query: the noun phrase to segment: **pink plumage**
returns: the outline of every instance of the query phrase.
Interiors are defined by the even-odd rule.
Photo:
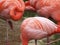
[[[29,0],[25,2],[26,8],[26,10],[31,10],[36,11],[39,15],[47,18],[51,17],[52,18],[56,21],[59,26],[60,24],[60,0]]]
[[[25,42],[26,44],[29,44],[27,43],[30,40],[34,39],[34,40],[41,39],[46,37],[55,34],[55,33],[60,33],[60,30],[58,30],[58,26],[53,22],[51,20],[48,19],[43,17],[30,17],[30,18],[28,18],[23,21],[21,25],[21,39],[23,43],[23,45],[25,45]],[[59,27],[60,28],[60,27]],[[59,32],[58,32],[59,31]],[[27,41],[27,42],[26,42]]]

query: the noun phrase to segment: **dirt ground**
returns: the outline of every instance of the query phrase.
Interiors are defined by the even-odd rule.
[[[21,20],[19,21],[14,22],[16,21],[11,21],[13,22],[14,30],[11,30],[9,26],[5,21],[0,19],[0,45],[6,45],[7,41],[7,28],[8,30],[8,45],[22,45],[21,41],[19,35],[20,37],[20,27],[19,29],[21,22]],[[35,44],[34,40],[33,40],[29,42],[29,45],[35,45]],[[42,41],[38,41],[38,45],[43,44]],[[41,42],[41,43],[40,44],[40,42]]]
[[[8,24],[3,20],[0,19],[0,45],[6,45],[7,40],[6,42],[7,38],[7,28],[8,30],[8,37],[9,45],[20,45],[20,37],[19,39],[20,31],[19,29],[20,25],[20,21],[16,22],[12,21],[14,26],[14,30],[11,30],[9,26],[10,25],[6,25]]]

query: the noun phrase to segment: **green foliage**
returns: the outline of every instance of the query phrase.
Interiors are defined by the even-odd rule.
[[[26,1],[28,0],[23,0]]]
[[[56,39],[60,38],[60,34],[57,34],[53,37]],[[56,45],[60,45],[60,41],[58,41],[54,44]]]
[[[37,14],[35,12],[31,11],[25,11],[23,16],[26,17],[33,17]]]

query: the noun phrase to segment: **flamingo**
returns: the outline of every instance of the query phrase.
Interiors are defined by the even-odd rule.
[[[29,0],[25,2],[26,8],[24,9],[28,10],[32,10],[38,13],[39,16],[42,16],[47,18],[51,17],[52,18],[56,21],[59,26],[60,24],[60,0]]]
[[[12,23],[10,19],[14,20],[12,21],[17,21],[21,19],[23,15],[25,7],[24,1],[22,0],[0,0],[0,18],[4,20],[9,23],[10,27],[13,28]]]
[[[23,15],[25,9],[25,5],[23,0],[0,0],[0,19],[2,19],[6,21],[8,26],[8,23],[11,28],[13,31],[13,25],[11,21],[12,18],[13,21],[17,21],[21,19]],[[6,41],[6,45],[9,45],[8,40],[8,28],[7,30],[7,34],[6,38],[7,36]]]
[[[60,26],[56,24],[50,20],[44,17],[29,17],[31,18],[26,18],[22,23],[20,26],[20,30],[21,32],[20,36],[22,43],[22,45],[28,45],[28,42],[31,40],[35,40],[35,45],[37,45],[37,40],[42,39],[48,36],[48,37],[54,34],[59,33],[60,33]]]

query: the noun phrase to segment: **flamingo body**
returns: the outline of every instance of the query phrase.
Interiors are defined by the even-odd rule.
[[[23,0],[1,0],[0,3],[0,14],[4,16],[6,18],[10,18],[14,20],[18,20],[21,19],[22,16],[24,12],[25,7],[24,2]],[[8,17],[8,15],[9,15],[9,16]]]
[[[26,10],[34,10],[35,11],[41,16],[47,17],[47,18],[51,17],[52,18],[56,21],[57,21],[57,24],[60,24],[60,0],[29,0],[25,2],[26,8]],[[30,8],[29,9],[29,7],[30,7]]]
[[[60,27],[59,27],[53,22],[46,18],[42,17],[31,17],[26,19],[22,22],[21,27],[21,38],[23,45],[28,45],[28,41],[30,40],[34,40],[32,39],[36,40],[44,38],[48,36],[50,36],[56,33],[60,33]]]

